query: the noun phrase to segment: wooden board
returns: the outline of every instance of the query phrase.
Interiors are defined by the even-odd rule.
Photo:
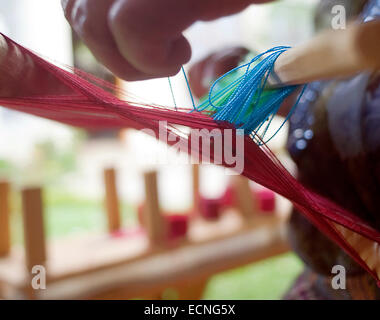
[[[223,215],[222,219],[216,225],[199,221],[191,223],[188,240],[178,246],[173,246],[166,249],[152,250],[148,239],[143,233],[130,237],[112,237],[105,235],[89,235],[67,240],[63,239],[52,243],[48,246],[48,280],[47,289],[34,292],[35,297],[41,299],[73,299],[105,296],[114,290],[119,291],[122,298],[131,298],[141,295],[152,294],[169,286],[179,285],[189,281],[199,281],[215,273],[282,253],[290,250],[286,241],[286,229],[284,220],[277,217],[258,217],[261,221],[252,228],[245,228],[240,215],[232,211]],[[22,249],[15,248],[9,257],[0,259],[0,298],[21,297],[28,286]]]

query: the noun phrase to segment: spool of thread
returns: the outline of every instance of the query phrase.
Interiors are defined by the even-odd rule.
[[[211,199],[201,198],[200,203],[200,212],[202,217],[206,220],[218,220],[221,214],[221,200],[219,199]]]
[[[167,223],[167,232],[168,232],[167,236],[168,240],[175,240],[186,237],[187,232],[188,228],[189,216],[186,214],[172,214],[168,215],[164,215]]]
[[[263,189],[256,192],[256,196],[258,203],[259,214],[260,213],[268,215],[276,213],[275,212],[276,207],[275,194],[274,192],[268,189]]]
[[[220,199],[220,203],[222,207],[234,207],[236,203],[236,196],[234,188],[230,185],[229,184],[224,193]]]
[[[186,236],[188,228],[189,216],[191,216],[187,213],[182,214],[174,213],[167,213],[163,215],[166,222],[167,228],[167,236],[168,240],[173,240],[184,237]],[[137,210],[139,225],[145,228],[144,216],[143,211],[144,213],[144,202],[138,206]]]

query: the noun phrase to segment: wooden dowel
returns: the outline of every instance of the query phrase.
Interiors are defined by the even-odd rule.
[[[0,182],[0,257],[8,255],[10,252],[11,247],[10,226],[10,216],[9,195],[9,189],[10,191],[9,183],[5,182]]]
[[[121,224],[119,202],[117,191],[116,182],[116,172],[114,168],[104,169],[105,196],[105,202],[107,215],[108,227],[108,231],[111,233],[120,230]]]
[[[144,208],[144,221],[150,242],[152,247],[157,247],[161,246],[164,242],[165,237],[166,233],[166,227],[165,222],[162,216],[159,208],[159,204],[157,182],[157,174],[155,171],[151,171],[144,174],[145,187],[146,200]]]
[[[192,184],[193,190],[193,204],[194,214],[197,215],[199,214],[199,209],[200,191],[200,172],[199,174],[200,169],[199,164],[193,164],[192,167],[192,180],[193,186]]]
[[[234,176],[232,181],[235,190],[237,205],[239,211],[246,220],[251,220],[254,214],[255,210],[255,205],[253,199],[253,194],[249,185],[249,180],[242,176]]]
[[[362,71],[370,71],[380,69],[380,41],[379,37],[380,33],[380,21],[373,21],[363,24],[355,24],[351,25],[345,30],[333,30],[322,32],[310,40],[305,43],[292,48],[280,55],[275,64],[274,69],[275,73],[280,79],[282,84],[301,84],[319,80],[334,78],[340,78],[350,76]]]
[[[22,193],[23,220],[24,238],[25,256],[27,271],[31,271],[34,266],[39,265],[44,265],[46,260],[46,250],[45,235],[43,215],[43,211],[42,192],[40,188],[29,188],[23,190]]]

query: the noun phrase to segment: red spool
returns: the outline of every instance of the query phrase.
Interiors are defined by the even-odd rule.
[[[170,215],[166,215],[165,218],[167,222],[167,236],[169,240],[172,240],[180,238],[185,237],[187,233],[188,227],[189,218],[187,214],[172,214]]]
[[[274,213],[276,205],[275,204],[275,193],[272,191],[268,189],[264,189],[257,192],[256,195],[258,202],[259,212],[266,214],[269,214]]]
[[[166,222],[167,232],[167,238],[170,240],[177,239],[186,236],[188,228],[189,214],[175,214],[169,213],[171,214],[164,214],[164,218]],[[140,204],[137,209],[138,219],[140,226],[145,227],[144,218],[144,204]]]
[[[220,202],[221,206],[226,207],[233,207],[236,203],[236,197],[234,188],[230,185],[229,184],[224,193],[220,199]]]
[[[207,220],[216,220],[220,217],[221,211],[221,200],[219,199],[208,199],[202,198],[200,202],[200,212],[202,217]]]

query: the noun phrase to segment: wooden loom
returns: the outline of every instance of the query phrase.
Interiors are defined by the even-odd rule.
[[[40,189],[27,189],[22,192],[24,219],[25,249],[11,248],[9,238],[9,183],[0,183],[0,256],[0,298],[33,298],[37,299],[56,298],[129,298],[138,296],[159,298],[165,288],[176,287],[180,298],[199,298],[208,276],[218,272],[287,251],[288,247],[284,238],[284,219],[276,216],[251,216],[252,206],[247,180],[238,177],[235,186],[239,188],[237,208],[225,214],[217,223],[207,223],[199,219],[192,220],[186,236],[177,243],[169,245],[165,239],[165,221],[159,209],[155,173],[147,173],[145,177],[147,201],[144,213],[147,233],[135,237],[115,236],[114,232],[120,229],[119,208],[114,171],[110,170],[105,172],[108,224],[111,235],[90,235],[76,239],[64,240],[46,245],[43,230],[43,214],[42,193]],[[275,71],[280,80],[280,84],[296,84],[338,76],[347,76],[363,70],[378,70],[380,64],[378,35],[380,22],[374,21],[361,25],[354,25],[347,31],[325,33],[304,45],[292,49],[280,56],[275,65]],[[33,265],[46,265],[49,284],[46,290],[35,291],[31,289],[29,270]],[[0,60],[5,56],[6,45],[0,36],[0,44],[5,50],[0,50]],[[195,196],[195,210],[199,207],[199,199]]]
[[[208,222],[196,215],[190,221],[187,233],[174,241],[168,241],[165,236],[167,223],[159,208],[156,172],[147,172],[144,177],[145,182],[146,200],[144,213],[145,231],[129,231],[121,232],[121,223],[116,185],[116,174],[114,169],[108,169],[104,171],[105,183],[105,201],[109,234],[90,234],[46,243],[43,225],[43,208],[42,191],[38,188],[30,188],[22,190],[24,237],[24,248],[11,247],[9,224],[10,209],[9,202],[10,185],[6,182],[0,183],[0,298],[11,299],[125,299],[137,297],[160,299],[167,288],[174,288],[179,299],[200,299],[209,277],[216,273],[283,253],[289,250],[286,240],[286,216],[255,214],[255,205],[247,179],[239,176],[235,177],[234,187],[240,195],[234,208],[227,209],[218,221]],[[36,265],[44,265],[47,271],[47,290],[34,290],[31,286],[31,268]],[[199,166],[193,165],[194,207],[196,213],[199,202]]]

